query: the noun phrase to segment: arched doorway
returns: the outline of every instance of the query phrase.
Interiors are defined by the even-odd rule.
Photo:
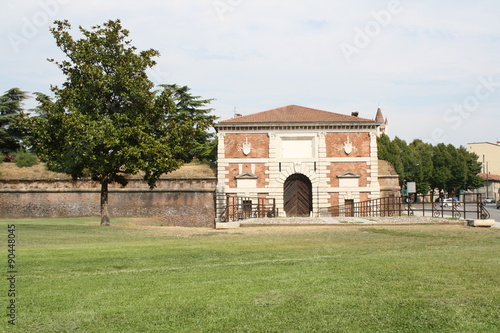
[[[287,178],[284,184],[284,209],[288,217],[309,217],[312,210],[312,184],[308,177],[301,174],[293,174]]]

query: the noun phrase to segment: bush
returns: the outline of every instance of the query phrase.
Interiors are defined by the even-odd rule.
[[[14,161],[17,167],[30,167],[38,164],[38,160],[36,155],[26,151],[22,150],[18,150],[15,154],[15,157]]]

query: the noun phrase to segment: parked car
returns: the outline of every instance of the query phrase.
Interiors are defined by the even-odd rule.
[[[444,198],[446,199],[442,199],[440,205],[442,207],[446,207],[454,205],[457,206],[461,206],[461,203],[457,200],[459,199],[449,198]]]
[[[484,201],[485,204],[494,203],[495,203],[495,199],[492,197],[487,197]]]
[[[496,208],[499,209],[500,209],[500,200],[496,202]]]

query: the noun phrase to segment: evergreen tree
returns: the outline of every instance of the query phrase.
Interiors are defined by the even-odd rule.
[[[160,86],[167,92],[174,103],[176,110],[175,117],[171,119],[178,121],[193,121],[198,117],[202,118],[208,116],[214,109],[205,107],[214,99],[203,99],[199,96],[194,96],[189,92],[190,88],[186,86],[179,86],[175,84],[165,84]],[[216,156],[214,156],[215,138],[214,134],[206,131],[198,131],[187,138],[186,145],[191,148],[185,152],[182,157],[185,162],[189,162],[196,159],[210,163],[215,163]],[[211,116],[214,121],[216,118]]]
[[[3,155],[11,155],[16,151],[21,148],[23,136],[21,130],[15,125],[15,117],[23,111],[23,101],[28,98],[28,93],[17,88],[12,88],[4,93],[4,95],[0,96],[0,153]]]

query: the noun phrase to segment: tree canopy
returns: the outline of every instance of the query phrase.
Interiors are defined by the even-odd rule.
[[[0,96],[0,153],[3,155],[11,155],[17,150],[22,147],[23,135],[20,129],[15,125],[15,117],[23,111],[23,101],[28,98],[28,93],[17,88],[12,88],[5,92],[4,95]]]
[[[483,180],[477,176],[481,171],[481,165],[476,154],[467,152],[465,148],[461,146],[457,148],[450,144],[448,145],[441,143],[434,146],[417,139],[408,144],[403,140],[396,137],[391,141],[387,135],[383,134],[378,140],[378,158],[392,163],[399,175],[401,186],[408,182],[416,182],[418,193],[426,193],[434,189],[451,193],[463,190],[468,190],[477,188],[483,186]]]
[[[213,99],[203,99],[199,96],[192,96],[190,93],[190,88],[186,86],[179,86],[175,84],[164,84],[159,86],[166,90],[175,104],[176,112],[174,120],[177,121],[185,121],[194,117],[202,117],[207,115],[213,110],[209,108],[204,107],[209,104]],[[199,132],[185,139],[190,141],[187,145],[189,148],[183,153],[183,159],[186,163],[196,159],[207,162],[211,164],[215,163],[216,157],[216,145],[217,141],[214,133],[206,132]]]
[[[126,174],[144,173],[144,179],[152,188],[160,176],[180,167],[196,141],[214,122],[215,116],[209,115],[210,109],[205,107],[211,100],[190,96],[188,88],[175,85],[164,85],[155,91],[153,83],[147,77],[146,70],[156,64],[153,58],[159,56],[159,52],[152,49],[138,52],[129,39],[129,32],[122,27],[120,19],[92,27],[89,31],[80,27],[82,39],[75,39],[70,35],[71,26],[68,21],[56,21],[51,30],[57,45],[67,57],[61,61],[49,60],[57,65],[67,79],[60,87],[52,86],[53,100],[38,95],[42,117],[24,117],[24,122],[33,136],[32,142],[39,157],[47,163],[49,169],[70,174],[74,179],[87,175],[101,184],[101,225],[109,225],[108,206],[108,184],[116,182],[122,185],[127,185]]]

